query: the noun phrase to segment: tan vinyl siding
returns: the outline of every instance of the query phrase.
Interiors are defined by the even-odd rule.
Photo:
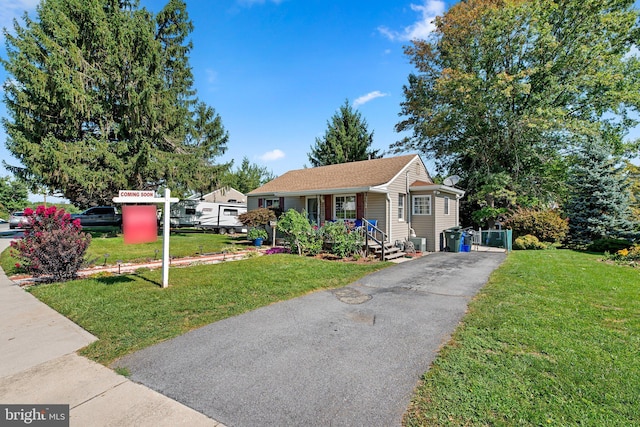
[[[305,209],[305,201],[304,197],[285,197],[284,200],[284,211],[291,209],[293,209],[299,212],[303,212],[301,211]]]
[[[416,237],[422,238],[426,238],[427,247],[427,251],[432,252],[439,250],[439,241],[433,231],[434,229],[433,223],[434,221],[434,215],[429,215],[427,216],[413,216],[412,227],[416,233]]]
[[[456,203],[457,203],[454,195],[445,195],[441,194],[435,196],[435,206],[436,224],[439,228],[443,230],[452,227],[457,226]],[[445,197],[449,197],[449,215],[445,214],[445,208],[444,210],[445,202]]]
[[[247,209],[248,211],[258,209],[258,197],[254,197],[250,196],[248,197],[247,198]]]
[[[434,196],[433,192],[412,192],[411,196],[409,208],[412,215],[411,220],[412,218],[411,224],[416,234],[416,237],[423,237],[427,239],[427,251],[433,252],[439,250],[439,239],[438,234],[434,232],[434,227],[436,215],[434,215]],[[431,196],[431,215],[413,215],[413,196]]]
[[[411,163],[409,165],[405,172],[400,174],[392,181],[388,187],[389,191],[390,205],[390,212],[387,212],[387,216],[390,216],[392,226],[389,235],[389,241],[393,243],[397,240],[402,241],[407,238],[409,234],[408,229],[408,224],[405,217],[402,221],[398,218],[398,196],[400,193],[404,194],[408,194],[408,187],[411,182],[411,176],[413,168]]]
[[[382,230],[386,233],[386,226],[387,222],[386,215],[386,197],[384,194],[376,193],[366,193],[365,196],[365,218],[368,220],[377,220],[378,223],[377,227]]]
[[[418,157],[412,161],[393,179],[388,187],[391,201],[391,218],[392,222],[391,239],[391,243],[397,240],[402,241],[409,238],[410,234],[410,228],[416,228],[412,222],[412,195],[409,191],[410,184],[416,181],[431,181],[427,171]],[[404,220],[398,218],[398,194],[405,194]],[[422,224],[429,220],[421,218],[417,221]],[[416,230],[416,235],[420,237],[428,237],[423,234],[419,236]]]

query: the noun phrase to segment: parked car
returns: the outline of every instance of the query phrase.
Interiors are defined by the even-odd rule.
[[[114,206],[99,206],[97,207],[93,207],[86,210],[79,214],[72,214],[71,219],[80,219],[80,222],[83,227],[122,226],[122,216]]]
[[[30,224],[29,222],[29,218],[25,216],[24,211],[17,211],[10,214],[9,224],[9,228],[12,229],[20,228],[21,229],[25,228],[29,228]]]

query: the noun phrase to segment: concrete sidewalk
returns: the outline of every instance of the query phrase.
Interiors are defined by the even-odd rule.
[[[0,404],[70,404],[70,426],[221,426],[223,425],[186,406],[117,374],[112,370],[76,354],[77,350],[95,341],[95,337],[35,298],[8,279],[0,268]],[[9,246],[10,236],[1,236],[0,241],[0,252]]]

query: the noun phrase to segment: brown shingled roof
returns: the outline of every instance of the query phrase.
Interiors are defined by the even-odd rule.
[[[346,163],[289,171],[260,187],[250,192],[249,195],[311,191],[331,190],[353,188],[372,187],[385,184],[392,180],[403,168],[417,156],[416,154]]]

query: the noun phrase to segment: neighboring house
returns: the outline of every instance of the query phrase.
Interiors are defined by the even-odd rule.
[[[306,211],[310,222],[321,224],[328,220],[354,221],[360,219],[377,220],[377,227],[385,233],[389,242],[403,241],[413,236],[426,238],[427,251],[437,251],[441,249],[441,231],[459,224],[459,201],[465,192],[453,187],[434,184],[424,164],[418,155],[399,156],[289,171],[247,194],[247,210],[263,207],[279,208],[285,211],[292,208],[298,211]]]
[[[210,193],[206,194],[201,197],[198,195],[194,195],[188,198],[190,200],[200,200],[208,202],[227,203],[235,203],[246,204],[246,196],[242,193],[230,187],[225,188],[221,188]]]

